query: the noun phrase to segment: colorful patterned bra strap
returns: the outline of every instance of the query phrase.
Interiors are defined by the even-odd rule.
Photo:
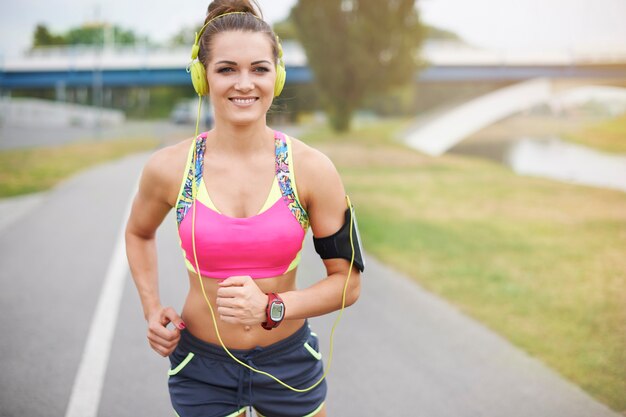
[[[203,163],[206,144],[206,131],[197,137],[195,141],[195,147],[186,177],[184,185],[176,207],[177,224],[180,225],[180,224],[190,208],[193,202],[192,189],[194,173],[194,166],[195,164],[196,182],[196,186],[199,186],[203,173]]]
[[[275,135],[276,169],[276,175],[281,191],[284,200],[287,204],[291,212],[301,225],[304,230],[308,230],[309,224],[309,219],[308,215],[300,203],[292,186],[291,182],[289,166],[289,147],[286,139],[283,133],[276,131]]]

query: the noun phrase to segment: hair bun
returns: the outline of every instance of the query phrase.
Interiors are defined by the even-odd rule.
[[[228,13],[243,12],[252,14],[258,18],[262,19],[262,15],[261,10],[256,0],[213,0],[208,7],[206,22],[219,16]]]

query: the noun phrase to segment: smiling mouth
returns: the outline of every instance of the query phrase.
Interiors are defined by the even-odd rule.
[[[243,97],[241,98],[238,97],[234,98],[229,98],[229,100],[236,104],[241,105],[248,105],[253,103],[257,101],[259,99],[256,97]]]

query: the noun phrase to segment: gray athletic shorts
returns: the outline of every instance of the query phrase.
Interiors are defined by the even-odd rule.
[[[237,363],[218,345],[205,342],[195,337],[188,330],[182,330],[179,344],[170,356],[171,368],[169,372],[169,389],[172,404],[179,417],[228,417],[240,415],[248,406],[252,406],[260,417],[304,417],[316,414],[324,404],[327,388],[325,379],[312,390],[302,393],[291,391],[267,376],[252,371]],[[323,366],[317,336],[311,332],[307,322],[301,328],[289,337],[267,347],[259,347],[249,350],[231,350],[234,356],[253,367],[271,374],[297,389],[307,388],[317,382],[323,374]]]

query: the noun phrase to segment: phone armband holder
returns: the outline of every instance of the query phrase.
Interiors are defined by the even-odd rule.
[[[336,232],[332,235],[326,237],[318,238],[314,236],[313,239],[315,249],[322,259],[327,259],[340,258],[345,259],[350,262],[354,253],[354,265],[360,272],[364,272],[364,264],[356,219],[354,216],[354,210],[352,207],[345,210],[345,220],[343,226]],[[351,222],[352,224],[352,236],[350,236]]]

